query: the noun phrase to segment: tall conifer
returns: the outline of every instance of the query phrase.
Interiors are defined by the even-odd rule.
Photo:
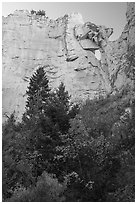
[[[33,75],[30,80],[29,87],[28,85],[28,90],[26,92],[28,96],[26,106],[26,111],[25,115],[29,120],[36,117],[36,118],[40,117],[38,116],[43,113],[44,109],[44,107],[49,96],[50,89],[49,86],[49,81],[46,76],[46,74],[44,70],[44,67],[40,67]]]

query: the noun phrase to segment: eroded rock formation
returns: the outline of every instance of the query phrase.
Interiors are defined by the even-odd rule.
[[[7,17],[3,17],[3,77],[2,81],[3,95],[3,115],[10,115],[15,110],[18,118],[20,118],[25,109],[26,91],[30,77],[39,66],[44,66],[52,88],[57,88],[61,81],[65,84],[67,89],[71,95],[73,100],[77,101],[85,99],[89,97],[91,99],[101,94],[105,95],[113,91],[112,79],[119,68],[119,64],[121,63],[123,52],[126,52],[127,44],[134,43],[134,10],[133,12],[134,4],[132,3],[128,5],[127,16],[127,20],[128,22],[120,38],[114,42],[109,42],[109,38],[113,31],[113,28],[107,28],[104,26],[98,26],[90,22],[84,23],[81,15],[77,13],[65,16],[56,20],[52,20],[45,16],[34,15],[27,11],[16,11]],[[118,78],[116,77],[113,85],[120,87],[128,80],[122,75],[123,78],[120,78],[120,84],[117,82]],[[95,50],[99,50],[101,54],[101,60],[98,60],[95,56]]]
[[[134,49],[135,41],[135,3],[133,2],[131,3],[127,3],[127,10],[126,14],[127,20],[127,24],[126,24],[122,33],[119,39],[115,41],[111,42],[108,42],[106,46],[103,49],[102,56],[103,54],[102,60],[102,64],[104,64],[104,68],[106,65],[108,68],[109,75],[109,79],[111,82],[112,89],[113,88],[119,89],[123,87],[122,86],[127,84],[128,83],[132,83],[129,78],[128,79],[126,75],[124,69],[126,61],[126,57],[129,48]]]

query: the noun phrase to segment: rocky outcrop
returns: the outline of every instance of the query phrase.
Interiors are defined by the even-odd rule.
[[[126,58],[128,51],[129,48],[134,49],[135,41],[135,3],[133,2],[131,3],[127,3],[127,10],[126,15],[127,19],[127,23],[119,39],[115,41],[111,42],[108,42],[106,46],[104,46],[102,52],[102,56],[103,56],[101,60],[104,65],[104,67],[108,66],[109,77],[110,82],[111,80],[111,84],[112,88],[116,88],[118,90],[122,88],[123,86],[124,85],[132,83],[132,81],[127,77],[124,69],[126,61]]]
[[[57,88],[61,81],[65,84],[66,88],[71,95],[73,101],[78,101],[96,97],[100,95],[105,95],[113,91],[112,80],[118,71],[117,71],[122,60],[123,52],[125,52],[127,45],[134,41],[134,27],[133,2],[128,6],[127,15],[127,19],[128,23],[125,28],[120,38],[114,42],[109,42],[109,38],[113,31],[113,28],[107,28],[104,26],[98,26],[90,22],[84,23],[82,17],[79,13],[75,13],[53,20],[50,19],[46,16],[42,16],[34,14],[31,14],[27,11],[16,11],[7,17],[3,17],[3,28],[2,26],[3,38],[2,42],[3,50],[3,77],[2,81],[3,95],[3,116],[12,114],[11,113],[15,110],[17,117],[20,118],[25,109],[26,94],[26,90],[31,76],[39,66],[46,66],[45,70],[50,81],[50,85],[53,89]],[[95,50],[99,50],[101,54],[101,60],[98,60],[95,55]],[[120,77],[120,83],[123,84],[127,78],[124,79],[123,74],[121,79]],[[120,86],[117,81],[118,77],[114,81],[114,85]]]

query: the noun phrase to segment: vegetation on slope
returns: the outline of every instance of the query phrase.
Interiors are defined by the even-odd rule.
[[[49,89],[49,82],[44,71],[44,67],[40,67],[30,79],[30,83],[26,92],[28,96],[26,106],[26,110],[23,116],[21,123],[16,123],[14,113],[3,126],[3,201],[17,202],[46,202],[50,201],[54,202],[59,201],[88,202],[127,201],[134,201],[134,188],[135,176],[134,167],[135,157],[134,153],[135,146],[134,142],[135,138],[134,95],[132,91],[126,87],[118,94],[92,100],[87,100],[80,108],[78,104],[71,104],[69,93],[66,91],[63,82],[54,92]]]

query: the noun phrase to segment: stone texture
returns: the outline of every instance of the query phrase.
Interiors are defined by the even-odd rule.
[[[84,50],[89,50],[94,52],[94,51],[99,49],[99,47],[95,44],[97,43],[95,43],[89,39],[83,39],[85,40],[81,40],[80,43],[80,44]]]
[[[132,83],[127,77],[124,71],[124,63],[126,62],[126,58],[125,57],[127,53],[128,47],[133,47],[131,46],[135,45],[135,4],[134,2],[132,3],[127,3],[127,10],[126,15],[127,19],[127,23],[119,39],[115,41],[111,42],[108,42],[106,46],[102,48],[102,60],[101,58],[102,66],[104,63],[104,67],[108,66],[109,77],[110,82],[111,80],[112,88],[114,87],[119,90],[120,89],[125,85],[130,82]]]
[[[79,13],[75,13],[67,15],[56,20],[52,20],[45,16],[32,15],[27,11],[16,11],[7,17],[3,17],[2,22],[3,23],[2,28],[2,44],[3,54],[2,58],[3,66],[2,80],[3,96],[3,122],[6,118],[6,114],[8,116],[15,110],[17,118],[20,118],[25,109],[26,91],[29,81],[29,79],[39,66],[46,66],[45,70],[50,81],[50,85],[53,89],[57,88],[61,81],[66,85],[66,88],[72,96],[72,100],[77,101],[85,100],[87,98],[93,98],[98,96],[101,94],[105,95],[112,92],[111,80],[113,75],[117,72],[120,62],[121,64],[123,54],[126,50],[128,44],[134,44],[134,16],[133,11],[134,3],[128,4],[127,15],[127,20],[128,22],[121,36],[117,41],[109,42],[109,38],[113,31],[113,28],[107,28],[104,26],[97,26],[91,22],[84,23],[82,17]],[[114,83],[117,87],[121,87],[127,80],[123,73],[118,75]],[[101,60],[98,60],[95,56],[95,50],[99,50],[101,54]]]

